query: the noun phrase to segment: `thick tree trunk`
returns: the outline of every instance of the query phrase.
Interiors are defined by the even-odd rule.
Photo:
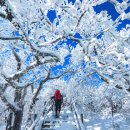
[[[11,130],[13,117],[13,112],[10,112],[8,116],[7,121],[6,130]]]
[[[21,126],[23,114],[23,108],[22,104],[19,104],[19,108],[22,108],[14,113],[14,118],[12,130],[21,130]],[[16,90],[15,92],[15,96],[14,100],[15,102],[19,102],[21,98],[22,92],[22,90]]]
[[[17,111],[14,115],[14,121],[13,126],[11,130],[21,130],[21,124],[23,115],[23,111],[21,110]]]

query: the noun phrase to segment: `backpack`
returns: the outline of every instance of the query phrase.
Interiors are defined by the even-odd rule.
[[[61,95],[59,90],[56,90],[54,95],[55,101],[57,101],[61,100]]]

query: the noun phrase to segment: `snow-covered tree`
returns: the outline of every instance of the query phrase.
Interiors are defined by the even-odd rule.
[[[44,84],[48,81],[59,78],[67,73],[76,72],[74,77],[76,83],[70,84],[73,88],[67,86],[66,93],[69,98],[77,94],[77,98],[85,95],[85,91],[83,91],[81,86],[85,86],[85,81],[87,78],[88,83],[92,80],[92,75],[96,73],[101,80],[105,82],[106,86],[121,89],[127,94],[129,95],[130,91],[130,40],[130,26],[128,25],[121,30],[117,29],[121,21],[128,19],[130,19],[130,13],[126,13],[126,11],[130,5],[129,1],[125,0],[120,3],[115,0],[81,0],[76,0],[74,4],[65,0],[12,0],[0,0],[0,71],[0,97],[2,101],[9,110],[8,118],[7,129],[11,126],[13,130],[20,130],[22,121],[25,103],[25,96],[30,95],[28,111],[30,114],[33,109],[35,104]],[[108,15],[107,11],[102,11],[97,14],[94,9],[94,7],[103,3],[108,2],[114,5],[116,10],[119,15],[115,21]],[[64,60],[70,54],[70,62],[68,66],[61,71],[57,71],[55,75],[53,70],[56,66],[64,64]],[[53,20],[48,17],[48,14],[52,11],[55,16]],[[75,42],[75,47],[67,44],[68,40]],[[27,119],[27,126],[30,115],[29,113]],[[32,94],[27,90],[31,88],[32,90]],[[87,88],[90,85],[86,85]],[[93,99],[98,101],[99,99]],[[76,36],[77,33],[79,37]]]

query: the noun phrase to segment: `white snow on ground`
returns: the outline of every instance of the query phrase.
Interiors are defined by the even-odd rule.
[[[48,113],[46,121],[51,121],[50,124],[54,126],[50,126],[50,128],[52,128],[56,130],[76,130],[76,125],[74,121],[73,113],[69,110],[64,109],[64,110],[61,111],[60,116],[59,118],[55,118],[54,113],[52,111]],[[54,124],[52,123],[55,122]]]
[[[71,124],[67,123],[62,123],[60,127],[55,129],[58,130],[75,130],[75,126],[74,126],[70,123]]]
[[[86,127],[86,130],[130,130],[130,122],[127,121],[124,117],[119,114],[117,114],[114,118],[113,124],[112,122],[112,118],[110,116],[106,118],[101,116],[96,116],[92,118],[88,119],[84,119],[84,123]]]
[[[130,120],[130,116],[128,116],[129,118],[124,118],[127,117],[120,114],[116,114],[115,113],[114,118],[113,122],[112,119],[111,115],[106,117],[100,115],[96,115],[91,117],[89,117],[86,119],[84,119],[84,123],[86,130],[130,130]],[[48,115],[46,120],[49,121],[53,122],[54,120],[55,124],[52,128],[56,130],[77,130],[76,125],[74,121],[73,113],[71,111],[64,109],[61,113],[59,118],[55,118],[54,115],[55,114],[51,111]]]

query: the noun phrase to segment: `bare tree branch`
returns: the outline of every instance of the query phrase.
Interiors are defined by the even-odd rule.
[[[14,55],[17,62],[17,70],[20,70],[21,68],[21,60],[17,53],[16,52],[14,47],[13,50],[12,50]]]
[[[0,35],[0,40],[21,40],[23,38],[19,37],[1,37]]]
[[[24,100],[27,93],[27,88],[26,86],[23,90],[23,93],[19,102],[18,101],[19,106],[23,105]]]
[[[77,28],[79,26],[80,22],[87,11],[85,10],[81,15],[78,20],[77,24],[75,28]]]
[[[57,79],[68,73],[73,73],[74,74],[76,72],[72,71],[67,71],[63,72],[64,73],[57,75],[59,76],[49,77],[50,80]]]

